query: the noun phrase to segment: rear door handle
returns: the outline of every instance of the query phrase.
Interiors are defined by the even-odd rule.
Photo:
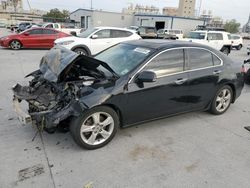
[[[219,74],[223,71],[219,70],[216,70],[212,73],[215,75]]]
[[[189,78],[181,78],[177,80],[176,79],[175,84],[180,85],[184,84],[188,79]]]

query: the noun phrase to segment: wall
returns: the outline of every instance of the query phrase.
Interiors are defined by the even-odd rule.
[[[93,11],[91,10],[79,9],[75,11],[70,14],[70,20],[74,20],[75,21],[77,26],[80,27],[81,27],[82,23],[81,22],[81,17],[84,16],[85,16],[85,29],[87,28],[87,24],[86,26],[87,21],[86,21],[88,16],[89,18],[90,16],[90,21],[91,21],[89,25],[89,27],[93,27]]]
[[[155,23],[158,22],[165,22],[165,28],[170,28],[171,26],[171,22],[172,18],[171,17],[161,16],[154,16],[143,15],[139,16],[135,16],[134,21],[134,25],[139,26],[146,26],[155,27]]]
[[[173,18],[173,22],[172,27],[174,29],[182,29],[184,34],[186,34],[190,31],[196,29],[197,26],[200,25],[204,25],[204,21],[200,20],[193,19],[177,18]]]
[[[94,11],[93,22],[93,24],[95,27],[100,26],[104,26],[121,27],[128,27],[132,25],[134,20],[134,16],[130,14],[117,13],[111,12],[98,11]]]

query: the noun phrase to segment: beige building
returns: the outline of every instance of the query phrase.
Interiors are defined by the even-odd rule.
[[[164,15],[171,16],[178,16],[178,8],[174,7],[164,7],[162,11],[163,16]]]
[[[144,14],[160,14],[160,9],[154,6],[145,6],[136,4],[135,6],[132,4],[131,3],[128,7],[123,9],[122,12],[126,14],[135,14],[139,13]]]
[[[195,17],[195,8],[196,0],[179,0],[178,16],[185,17],[191,17],[189,18]]]
[[[0,3],[1,1],[0,6],[0,12],[19,12],[23,11],[23,4],[22,0],[1,0]]]

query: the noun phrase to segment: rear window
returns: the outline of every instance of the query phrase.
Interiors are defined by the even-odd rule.
[[[116,30],[111,30],[111,38],[119,38],[128,37],[132,35],[133,33],[128,31]]]

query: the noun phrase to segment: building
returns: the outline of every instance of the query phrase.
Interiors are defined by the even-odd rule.
[[[121,27],[123,28],[131,26],[147,26],[154,27],[158,30],[163,28],[172,29],[181,29],[185,33],[190,32],[188,31],[193,30],[199,25],[205,25],[205,21],[201,19],[192,18],[188,18],[175,16],[171,16],[155,14],[147,14],[143,13],[133,14],[129,14],[124,12],[120,13],[114,12],[110,12],[98,10],[78,9],[70,14],[70,18],[71,22],[75,22],[77,26],[85,29],[90,28],[101,26]]]
[[[128,7],[123,9],[122,12],[126,14],[139,14],[137,13],[142,14],[160,14],[160,9],[154,6],[148,6],[138,5],[138,4],[135,6],[131,3]]]
[[[209,11],[203,10],[203,12],[200,16],[201,19],[205,20],[208,25],[212,20],[213,18],[212,12],[210,9]]]
[[[85,29],[94,27],[103,26],[107,26],[126,27],[131,26],[133,22],[134,18],[133,14],[121,13],[114,12],[110,12],[98,10],[81,9],[77,9],[77,10],[71,13],[70,16],[70,20],[76,23],[77,26]]]
[[[201,19],[189,18],[182,17],[178,17],[162,15],[149,15],[139,14],[135,14],[134,25],[139,26],[147,26],[154,27],[158,30],[163,28],[170,29],[178,29],[182,30],[184,34],[186,34],[190,31],[196,29],[197,26],[201,25],[205,25],[205,21]]]
[[[1,20],[0,22],[8,25],[13,24],[17,24],[21,22],[28,22],[39,23],[43,22],[43,20],[42,15],[46,13],[47,12],[35,9],[33,9],[28,11],[23,9],[23,1],[21,0],[2,0],[0,6],[0,16]]]
[[[162,10],[162,14],[164,15],[171,16],[178,16],[178,8],[176,7],[164,7]]]
[[[187,17],[191,18],[195,17],[195,10],[196,0],[179,0],[178,16],[183,17]]]
[[[1,0],[0,8],[0,12],[19,12],[23,11],[23,4],[22,0]]]

